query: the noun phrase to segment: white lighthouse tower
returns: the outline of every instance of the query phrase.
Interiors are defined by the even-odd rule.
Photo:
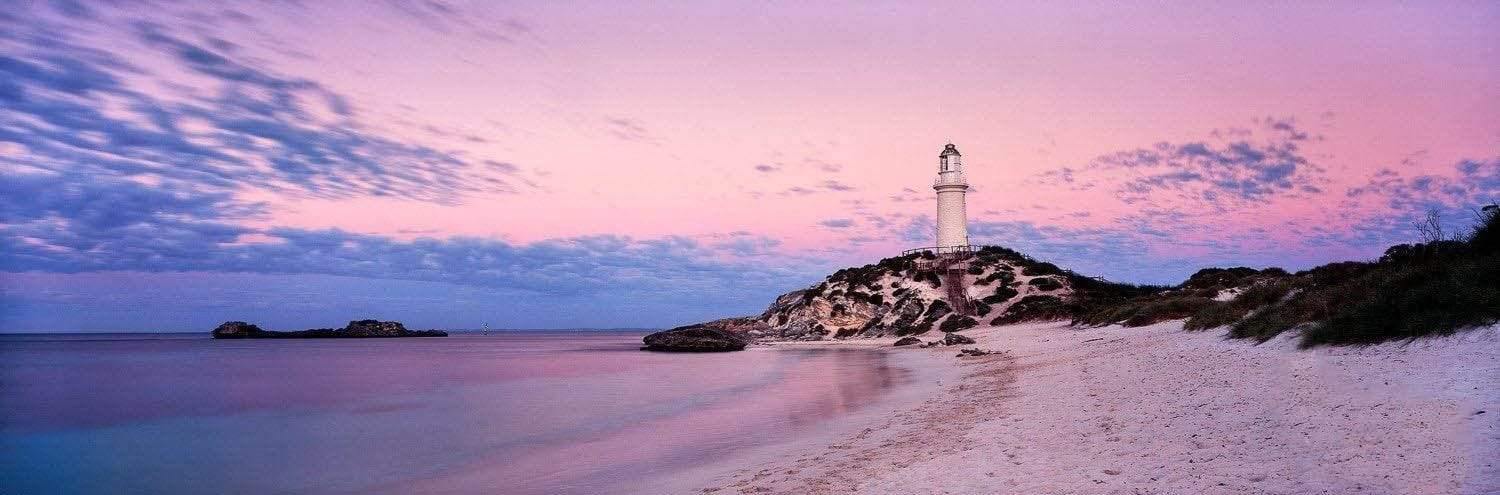
[[[961,155],[954,144],[949,143],[945,146],[939,156],[939,171],[933,187],[937,194],[937,247],[939,253],[950,252],[967,252],[969,244],[967,229],[966,204],[966,193],[969,187],[962,170]]]

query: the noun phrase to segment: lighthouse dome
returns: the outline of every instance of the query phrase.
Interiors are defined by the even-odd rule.
[[[940,157],[948,156],[953,155],[961,155],[954,144],[949,143],[945,146],[943,150],[940,154]]]

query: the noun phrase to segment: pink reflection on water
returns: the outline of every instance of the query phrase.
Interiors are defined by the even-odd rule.
[[[663,380],[680,385],[685,390],[703,390],[707,384],[731,380],[739,365],[784,366],[780,376],[770,383],[676,415],[640,421],[606,433],[565,442],[531,445],[500,453],[428,479],[383,488],[396,492],[435,492],[501,490],[511,493],[592,493],[633,482],[637,483],[691,466],[707,463],[748,447],[786,440],[807,432],[814,425],[871,404],[890,389],[909,380],[911,372],[890,366],[881,352],[864,350],[809,350],[741,353],[737,363],[727,363],[706,374],[696,365],[682,368],[701,371],[666,378],[649,372],[634,378],[642,380]],[[659,359],[711,360],[722,356],[658,354]]]

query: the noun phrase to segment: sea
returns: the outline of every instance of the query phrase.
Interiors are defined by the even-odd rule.
[[[691,354],[639,351],[641,332],[602,331],[458,332],[447,338],[265,340],[213,340],[205,334],[0,334],[0,492],[11,494],[76,493],[204,494],[397,493],[651,493],[653,481],[806,436],[868,407],[912,381],[913,374],[883,352],[858,349],[756,349],[727,353]]]

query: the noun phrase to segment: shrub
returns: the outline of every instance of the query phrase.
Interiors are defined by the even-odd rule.
[[[1184,330],[1203,330],[1233,324],[1241,320],[1251,311],[1277,303],[1296,287],[1295,282],[1288,280],[1273,280],[1249,286],[1240,294],[1230,301],[1207,305],[1184,323]]]
[[[977,276],[983,274],[984,270],[984,267],[976,264],[971,264],[966,270],[968,274]]]
[[[992,321],[992,325],[1000,325],[1011,324],[1025,321],[1048,320],[1056,320],[1068,318],[1071,314],[1071,310],[1063,300],[1054,296],[1047,296],[1034,295],[1024,297],[1009,307],[1006,312]]]
[[[928,319],[935,320],[948,313],[951,311],[951,307],[943,300],[934,300],[929,306],[924,313]]]
[[[1298,273],[1297,283],[1307,288],[1234,324],[1229,334],[1236,337],[1267,340],[1289,329],[1305,325],[1301,343],[1304,347],[1329,344],[1361,344],[1452,333],[1464,328],[1500,323],[1500,255],[1482,251],[1473,242],[1480,233],[1495,228],[1495,218],[1489,218],[1468,237],[1469,244],[1423,257],[1391,256],[1379,263],[1342,262],[1329,264]]]
[[[1218,303],[1214,299],[1192,296],[1156,300],[1144,305],[1127,319],[1123,320],[1122,325],[1128,327],[1135,327],[1148,325],[1163,321],[1185,319],[1195,314],[1207,306]]]
[[[983,297],[980,301],[986,304],[1000,304],[1018,295],[1018,291],[1008,287],[1000,286],[996,288],[994,295]]]
[[[1011,285],[1015,280],[1015,276],[1013,272],[1007,268],[1003,267],[999,267],[992,273],[974,282],[978,285],[987,285],[996,281],[1001,281],[1003,285]]]
[[[1232,268],[1205,268],[1196,272],[1179,286],[1183,288],[1199,289],[1233,287],[1238,286],[1240,281],[1248,277],[1260,274],[1258,270],[1246,267],[1234,267]]]
[[[1028,276],[1053,275],[1063,274],[1063,270],[1051,263],[1043,262],[1035,262],[1023,266],[1022,274]]]
[[[1430,335],[1447,335],[1463,328],[1500,323],[1500,256],[1485,256],[1477,259],[1450,260],[1407,269],[1379,270],[1351,283],[1365,284],[1373,288],[1357,300],[1335,307],[1325,320],[1310,326],[1303,334],[1302,346],[1307,347],[1326,344],[1350,344],[1371,343]]]
[[[1043,291],[1052,291],[1060,289],[1064,286],[1056,279],[1051,277],[1040,277],[1031,279],[1027,284],[1034,286]]]
[[[988,314],[992,309],[990,305],[985,303],[981,301],[976,301],[972,303],[974,315],[982,317]]]
[[[826,288],[826,284],[821,283],[804,291],[802,295],[803,302],[807,303],[820,296],[821,296]]]
[[[1218,303],[1212,299],[1189,295],[1180,295],[1169,297],[1141,297],[1115,304],[1097,307],[1074,317],[1073,323],[1078,324],[1100,326],[1118,323],[1128,327],[1143,326],[1163,321],[1186,318],[1199,312],[1206,307]]]
[[[953,332],[974,327],[978,325],[978,321],[973,318],[966,316],[956,314],[943,321],[939,328],[940,332]]]

